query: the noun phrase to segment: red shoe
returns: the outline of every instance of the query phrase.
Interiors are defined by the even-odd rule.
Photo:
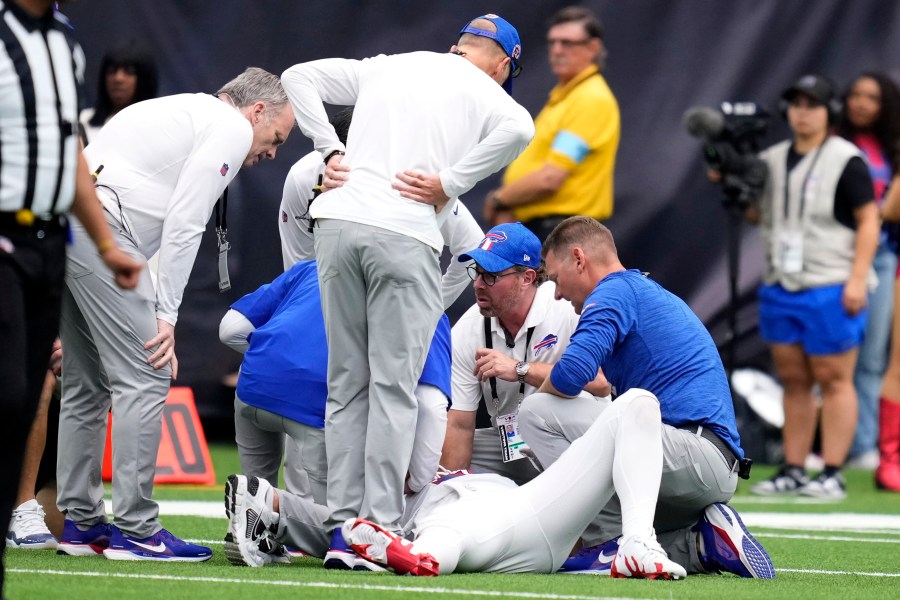
[[[415,552],[412,543],[372,522],[361,519],[348,519],[342,527],[342,534],[348,546],[363,559],[388,568],[400,575],[410,574],[416,576],[437,576],[439,572],[439,564],[430,554],[420,554]]]
[[[882,397],[880,403],[879,426],[879,443],[880,463],[875,473],[875,478],[877,487],[891,491],[900,492],[900,402],[895,402]]]
[[[875,472],[876,486],[880,489],[897,492],[900,492],[900,464],[881,463]]]

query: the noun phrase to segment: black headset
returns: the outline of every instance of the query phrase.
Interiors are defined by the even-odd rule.
[[[778,109],[783,119],[787,121],[787,112],[790,102],[784,96],[791,92],[802,93],[808,96],[802,89],[810,87],[807,85],[800,85],[805,83],[807,79],[812,77],[826,84],[828,88],[828,97],[824,104],[828,112],[828,119],[831,124],[835,123],[838,119],[841,113],[843,106],[839,96],[837,92],[837,88],[833,81],[826,77],[818,75],[806,75],[798,80],[795,84],[783,92],[778,104]]]

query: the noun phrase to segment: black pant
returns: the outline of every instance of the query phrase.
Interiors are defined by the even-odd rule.
[[[19,485],[25,445],[33,420],[48,366],[52,344],[58,334],[65,267],[66,225],[63,217],[48,221],[37,221],[28,228],[17,224],[12,213],[0,213],[0,350],[0,438],[4,446],[3,458],[0,462],[0,523],[6,524],[11,516]],[[0,557],[6,546],[5,534],[0,542]]]

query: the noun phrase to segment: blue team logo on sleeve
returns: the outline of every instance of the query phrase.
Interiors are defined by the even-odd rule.
[[[536,359],[542,350],[548,349],[554,346],[558,343],[558,336],[551,333],[546,336],[539,342],[533,346],[533,353]]]

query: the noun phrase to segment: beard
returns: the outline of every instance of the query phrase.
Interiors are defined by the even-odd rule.
[[[489,307],[479,307],[480,314],[485,317],[501,317],[517,304],[519,299],[518,288],[511,288],[508,292],[498,297],[493,298]]]

